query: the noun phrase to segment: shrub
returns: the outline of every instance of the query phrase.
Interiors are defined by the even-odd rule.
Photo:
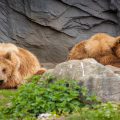
[[[46,79],[46,80],[39,81],[40,77],[38,76],[36,76],[32,77],[32,82],[26,84],[21,86],[13,97],[12,102],[12,106],[8,108],[3,112],[6,114],[10,114],[11,117],[18,118],[25,118],[25,116],[29,116],[29,117],[33,118],[37,116],[41,113],[55,113],[60,115],[61,114],[66,114],[79,111],[81,107],[85,106],[87,104],[84,100],[89,101],[88,104],[91,104],[91,101],[96,102],[96,97],[94,96],[88,96],[87,88],[86,90],[84,87],[80,87],[77,81],[75,80],[66,80],[62,79],[58,80],[55,80],[55,78],[48,75]],[[81,100],[83,99],[84,101]]]

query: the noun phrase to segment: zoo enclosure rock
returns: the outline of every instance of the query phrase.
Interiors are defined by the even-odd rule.
[[[0,0],[0,42],[11,42],[17,44],[22,47],[26,47],[38,56],[41,62],[46,63],[56,63],[63,62],[66,58],[70,48],[75,44],[81,40],[87,39],[92,35],[98,32],[106,32],[114,36],[119,35],[120,31],[119,22],[119,4],[118,0],[81,0]]]
[[[59,64],[52,70],[51,70],[44,74],[45,75],[49,73],[53,75],[58,79],[60,78],[64,78],[70,80],[70,79],[74,79],[78,81],[88,88],[90,94],[94,93],[98,96],[104,101],[114,101],[119,102],[120,100],[120,77],[119,75],[114,73],[110,68],[103,66],[105,65],[100,64],[96,61],[93,59],[86,59],[82,60],[73,60],[65,62]]]

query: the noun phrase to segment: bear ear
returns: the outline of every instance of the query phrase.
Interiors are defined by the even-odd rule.
[[[120,43],[120,36],[116,37],[116,40],[119,45]]]
[[[19,68],[20,66],[20,61],[18,57],[15,52],[9,52],[5,54],[7,55],[3,56],[14,64],[15,68]]]
[[[9,53],[5,53],[7,54],[3,57],[9,60],[11,60],[12,55],[11,52],[7,52]]]

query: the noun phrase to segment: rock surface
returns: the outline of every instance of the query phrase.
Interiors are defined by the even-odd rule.
[[[93,93],[94,93],[98,96],[104,101],[120,101],[120,75],[114,73],[114,71],[109,68],[104,66],[101,64],[100,64],[93,59],[85,59],[83,60],[73,60],[61,63],[57,65],[54,69],[49,71],[46,73],[44,74],[50,73],[58,78],[64,78],[69,79],[67,80],[74,79],[80,81],[80,83],[88,88],[90,94]]]
[[[0,0],[0,42],[11,42],[23,47],[27,48],[37,55],[42,63],[56,63],[63,62],[66,58],[70,48],[75,44],[81,40],[86,39],[92,35],[98,32],[105,32],[110,34],[114,36],[119,35],[120,31],[119,23],[120,15],[120,4],[119,0],[85,0],[87,1],[81,0]]]
[[[37,120],[65,120],[64,117],[65,116],[59,116],[59,117],[54,114],[44,113],[43,114],[39,114],[39,117],[38,115]]]
[[[106,65],[106,67],[108,67],[110,69],[115,73],[120,75],[120,68],[109,65]]]

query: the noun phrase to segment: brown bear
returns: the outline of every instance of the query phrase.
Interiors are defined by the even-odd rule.
[[[0,43],[0,88],[14,88],[25,82],[24,78],[30,77],[34,74],[35,74],[39,71],[40,74],[44,73],[47,70],[43,68],[42,69],[38,60],[35,55],[28,51],[28,50],[18,47],[13,44],[9,43]]]
[[[91,58],[94,58],[95,59],[100,63],[104,65],[112,65],[116,67],[120,67],[120,43],[119,45],[120,41],[120,37],[116,37],[116,38],[104,33],[98,33],[94,35],[89,39],[84,41],[82,41],[74,46],[70,52],[68,56],[68,60],[77,59]]]

